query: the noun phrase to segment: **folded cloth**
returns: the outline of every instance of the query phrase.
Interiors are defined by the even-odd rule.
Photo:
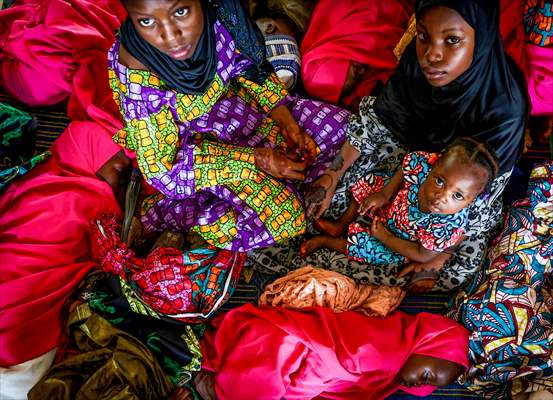
[[[103,318],[91,311],[87,304],[82,304],[72,311],[68,323],[72,338],[81,353],[53,366],[44,378],[39,381],[29,393],[28,398],[32,400],[39,399],[55,399],[59,400],[82,399],[126,399],[130,400],[167,398],[174,388],[172,383],[148,348],[136,338],[116,328]]]
[[[329,307],[336,312],[341,312],[351,310],[357,310],[369,316],[385,316],[397,308],[406,294],[402,289],[397,287],[379,286],[358,283],[354,280],[339,273],[318,268],[309,265],[291,272],[268,285],[259,300],[259,305],[277,306],[294,309],[298,309],[315,306]]]

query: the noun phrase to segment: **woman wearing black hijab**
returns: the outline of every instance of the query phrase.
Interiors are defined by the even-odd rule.
[[[307,189],[308,212],[316,219],[326,211],[329,217],[340,216],[348,202],[348,188],[371,171],[395,171],[406,151],[416,150],[433,151],[441,150],[459,136],[469,136],[488,141],[497,154],[500,164],[500,175],[493,183],[487,195],[471,207],[468,236],[441,270],[437,282],[431,281],[429,286],[436,289],[449,290],[462,284],[479,266],[483,256],[487,232],[498,223],[501,212],[500,195],[521,152],[528,105],[523,81],[513,62],[504,53],[499,31],[499,0],[419,0],[416,5],[417,37],[407,48],[395,72],[378,98],[368,97],[362,101],[359,116],[351,116],[348,131],[348,140],[326,173]],[[395,274],[386,276],[384,271],[366,267],[335,253],[321,250],[300,263],[306,262],[379,284],[403,285],[407,278],[398,278]],[[272,251],[271,258],[277,265],[281,263],[278,251]],[[259,262],[266,263],[270,259],[257,257]],[[286,258],[290,259],[290,252],[283,252]]]

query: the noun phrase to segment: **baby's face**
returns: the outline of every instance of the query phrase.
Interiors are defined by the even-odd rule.
[[[285,35],[290,36],[296,39],[296,33],[294,30],[293,23],[285,18],[279,18],[281,17],[273,18],[265,17],[254,20],[258,27],[264,35]]]
[[[464,368],[462,365],[449,361],[429,356],[415,354],[410,356],[396,376],[395,380],[401,385],[408,388],[413,387],[419,387],[427,385],[436,386],[446,386],[452,383],[456,378],[460,376]]]
[[[421,211],[428,213],[445,214],[455,214],[471,204],[483,190],[487,182],[488,174],[486,169],[477,165],[470,165],[459,161],[456,156],[444,156],[438,160],[425,181],[421,186],[419,192],[419,204]]]

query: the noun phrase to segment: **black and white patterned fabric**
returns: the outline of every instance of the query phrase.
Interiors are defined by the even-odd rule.
[[[362,177],[366,176],[369,172],[382,171],[395,171],[400,164],[407,150],[380,121],[373,109],[374,97],[365,97],[361,103],[359,115],[352,115],[349,120],[348,133],[348,140],[362,155],[346,172],[338,186],[331,205],[324,217],[337,218],[345,211],[350,201],[349,188]],[[465,240],[442,270],[434,287],[435,291],[447,291],[457,288],[468,280],[477,270],[481,264],[484,256],[488,239],[494,232],[501,219],[502,207],[500,196],[507,183],[510,171],[496,178],[492,183],[488,198],[478,206],[472,205],[469,211],[469,229]],[[398,278],[385,269],[366,265],[348,259],[346,255],[327,249],[322,249],[303,259],[298,256],[299,245],[307,237],[300,237],[283,244],[269,248],[256,250],[248,254],[248,260],[257,270],[264,271],[268,270],[283,275],[290,271],[309,264],[338,272],[367,283],[397,286],[406,285],[408,277]],[[307,236],[317,233],[312,228]]]

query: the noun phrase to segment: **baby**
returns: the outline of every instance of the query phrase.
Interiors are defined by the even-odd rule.
[[[469,137],[462,137],[457,139],[442,152],[438,154],[419,152],[408,153],[404,158],[402,166],[391,178],[378,174],[371,174],[357,182],[351,189],[353,200],[344,214],[336,222],[318,218],[314,225],[327,235],[318,235],[303,243],[300,248],[300,254],[304,257],[320,248],[325,247],[344,253],[354,260],[374,266],[396,268],[408,262],[429,263],[442,253],[450,251],[463,240],[468,221],[468,206],[473,203],[495,177],[498,170],[498,163],[494,152],[484,143]],[[361,214],[373,219],[367,228],[354,221]]]

